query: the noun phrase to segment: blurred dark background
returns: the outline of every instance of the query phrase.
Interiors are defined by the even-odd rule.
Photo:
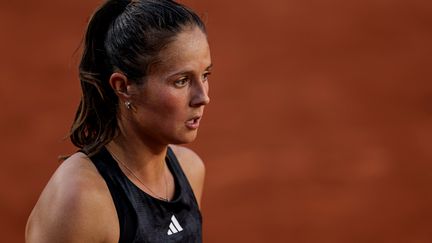
[[[414,243],[432,242],[432,13],[432,2],[419,0],[361,0],[351,1],[335,0],[319,1],[315,0],[231,1],[188,0],[182,2],[194,9],[206,19],[215,68],[210,80],[212,101],[208,108],[197,141],[190,145],[202,156],[208,168],[203,203],[204,242],[296,242],[300,243],[369,242]],[[76,151],[65,138],[73,118],[80,96],[77,68],[79,57],[78,49],[89,16],[102,1],[52,1],[10,1],[0,0],[0,70],[1,80],[0,99],[1,105],[0,222],[3,242],[23,242],[25,222],[40,193],[59,163],[56,157]]]

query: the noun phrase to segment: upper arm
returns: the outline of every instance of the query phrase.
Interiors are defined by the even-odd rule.
[[[91,171],[82,168],[78,168],[74,165],[62,165],[53,176],[41,195],[29,218],[26,229],[26,242],[30,243],[71,242],[107,242],[109,238],[108,231],[111,225],[105,225],[100,222],[113,222],[109,194],[108,196],[98,178],[95,178]]]
[[[201,159],[196,153],[189,149],[185,147],[174,145],[170,145],[174,152],[182,168],[188,179],[189,183],[190,183],[199,206],[201,205],[202,192],[203,190],[205,175],[205,165]]]

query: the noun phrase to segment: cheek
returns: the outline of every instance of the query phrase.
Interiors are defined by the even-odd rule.
[[[161,96],[162,100],[161,105],[162,103],[163,109],[168,113],[164,114],[168,116],[176,114],[180,114],[184,112],[184,99],[183,99],[180,97],[171,94],[167,94],[163,96]]]
[[[183,115],[185,115],[187,107],[187,96],[181,92],[177,90],[172,91],[170,90],[166,90],[153,95],[153,99],[149,100],[150,101],[149,105],[154,113],[159,117],[163,119],[175,120],[180,119],[184,119]]]

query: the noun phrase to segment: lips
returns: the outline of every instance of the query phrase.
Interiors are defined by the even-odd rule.
[[[196,116],[190,119],[185,122],[186,127],[192,130],[194,130],[198,128],[199,127],[200,119],[201,121],[201,116]]]

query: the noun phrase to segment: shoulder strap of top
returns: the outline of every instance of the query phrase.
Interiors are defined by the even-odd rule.
[[[121,179],[120,173],[115,165],[115,162],[105,147],[102,147],[100,151],[96,154],[91,157],[91,160],[98,170],[101,175],[104,179],[108,187],[114,202],[118,217],[120,229],[120,236],[119,243],[132,242],[135,232],[131,232],[131,230],[136,229],[132,226],[137,224],[137,220],[133,211],[133,207],[121,187],[119,179]]]
[[[194,204],[198,207],[197,199],[196,198],[192,188],[187,177],[184,172],[175,154],[172,149],[168,146],[167,155],[169,163],[172,165],[173,172],[177,175],[179,182],[180,184],[181,182],[181,187],[185,194],[190,195],[191,198]]]

